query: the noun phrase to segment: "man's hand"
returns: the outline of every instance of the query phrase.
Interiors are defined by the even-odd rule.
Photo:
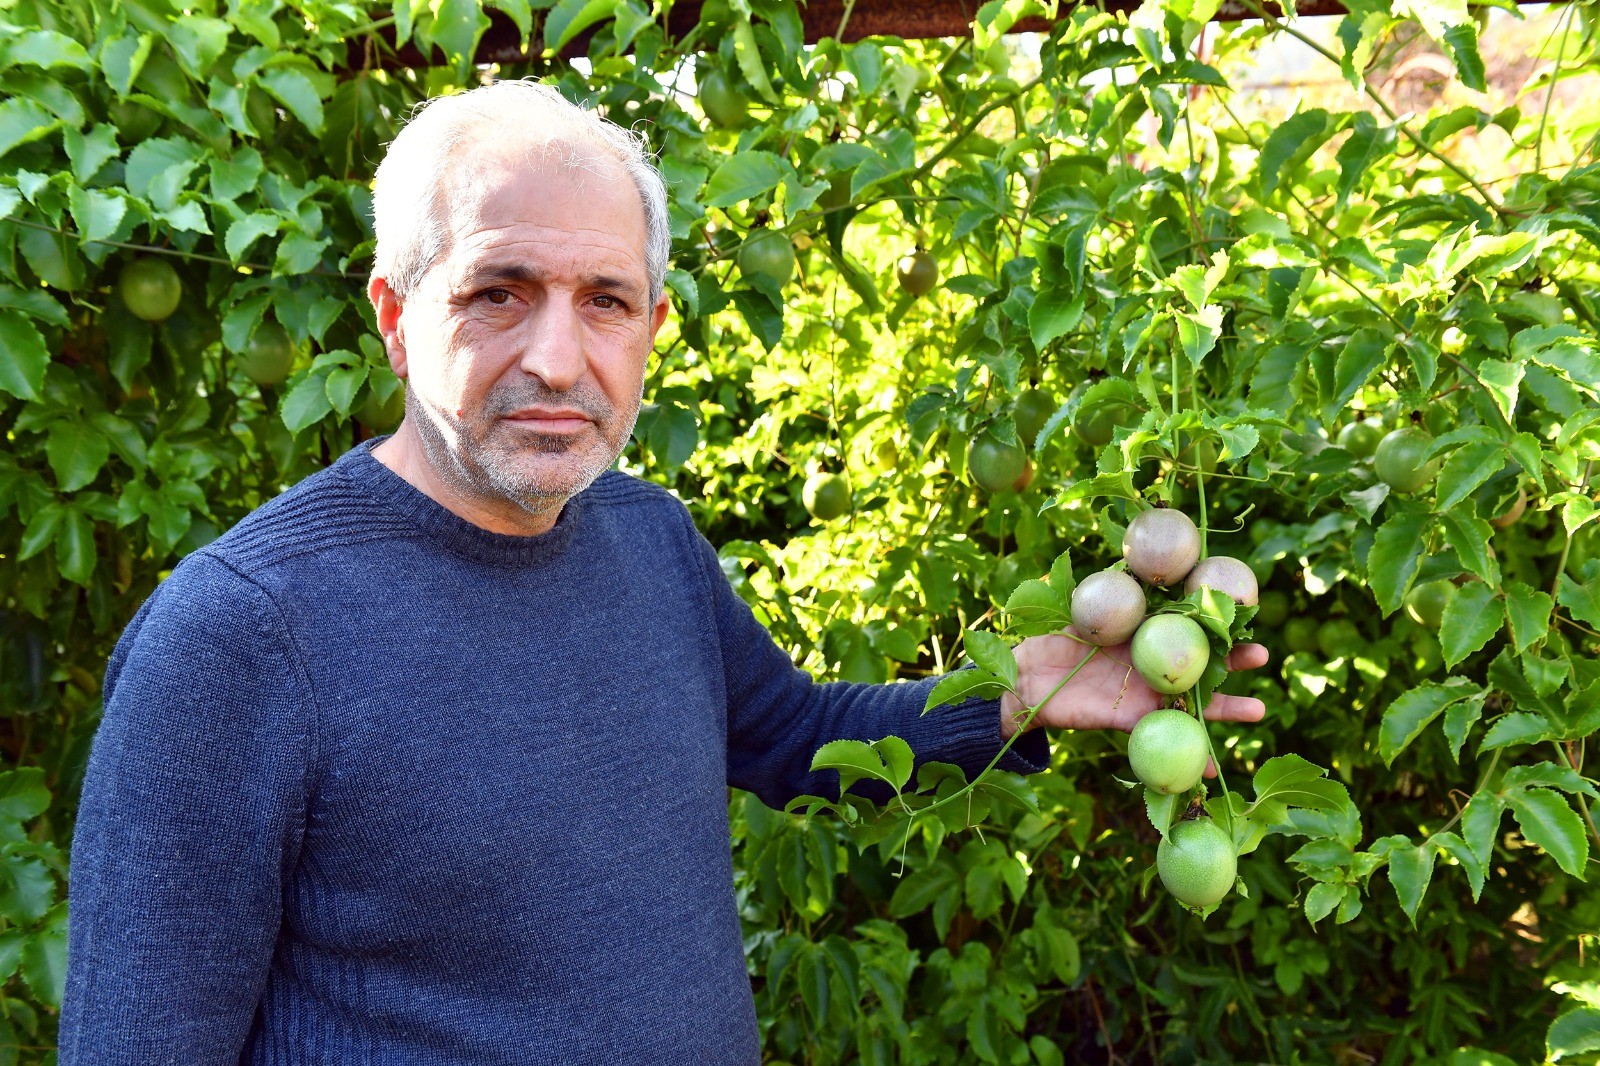
[[[1028,727],[1048,726],[1065,729],[1117,729],[1129,732],[1141,717],[1159,707],[1164,697],[1150,688],[1131,664],[1130,643],[1106,647],[1042,707]],[[1046,697],[1095,647],[1077,638],[1071,627],[1064,633],[1024,639],[1015,649],[1019,670],[1017,688],[1026,705],[1007,692],[1002,698],[1002,735],[1010,737],[1026,709]],[[1264,717],[1265,705],[1256,698],[1217,693],[1206,708],[1205,718],[1218,721],[1255,722]],[[1268,650],[1260,644],[1240,644],[1228,655],[1229,670],[1253,670],[1268,662]]]

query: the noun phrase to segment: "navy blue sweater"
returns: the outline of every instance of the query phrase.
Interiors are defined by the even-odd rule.
[[[62,1064],[757,1063],[758,1033],[732,885],[726,786],[751,790],[774,807],[801,793],[838,791],[807,768],[816,747],[833,738],[902,735],[922,758],[980,768],[1000,746],[998,703],[981,700],[919,716],[929,681],[886,685],[818,684],[791,663],[732,590],[684,507],[663,489],[613,471],[568,504],[549,533],[521,538],[483,530],[441,507],[370,455],[373,440],[259,509],[173,570],[122,635],[106,673],[104,717],[92,747],[72,852],[68,973],[59,1042]],[[1047,742],[1030,733],[1003,764],[1026,773],[1048,761]]]

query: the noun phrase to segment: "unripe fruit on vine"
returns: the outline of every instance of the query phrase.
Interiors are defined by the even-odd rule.
[[[1390,432],[1378,445],[1373,456],[1374,469],[1380,479],[1397,492],[1408,493],[1417,491],[1432,481],[1441,464],[1437,458],[1424,462],[1424,457],[1433,444],[1433,438],[1425,431],[1416,427],[1404,427]]]
[[[784,234],[772,229],[759,229],[747,237],[737,253],[737,263],[742,274],[748,278],[758,274],[766,276],[781,286],[787,283],[793,275],[796,263],[794,246]]]
[[[1358,459],[1364,459],[1372,456],[1383,437],[1382,429],[1366,421],[1358,421],[1347,424],[1339,432],[1336,439],[1337,445]]]
[[[1131,655],[1134,666],[1153,691],[1170,695],[1185,692],[1197,683],[1209,663],[1210,647],[1204,631],[1198,622],[1186,616],[1174,614],[1159,614],[1145,620],[1133,636],[1131,647]]]
[[[1275,629],[1280,626],[1288,619],[1290,604],[1288,596],[1281,591],[1269,589],[1260,594],[1257,614],[1254,620],[1258,625],[1271,629]]]
[[[1449,580],[1436,580],[1415,585],[1407,594],[1404,601],[1406,613],[1419,624],[1436,631],[1440,628],[1444,611],[1455,595],[1455,587]]]
[[[1178,900],[1193,907],[1204,908],[1220,902],[1233,887],[1237,874],[1237,857],[1233,843],[1228,834],[1208,818],[1179,822],[1158,845],[1157,870],[1163,885]]]
[[[697,97],[703,111],[714,124],[727,128],[740,126],[744,121],[748,110],[748,101],[736,88],[726,73],[714,67],[698,77]]]
[[[1229,556],[1211,556],[1197,563],[1186,578],[1184,588],[1186,594],[1191,594],[1203,587],[1208,587],[1228,595],[1239,606],[1254,606],[1258,603],[1259,591],[1256,575],[1247,564],[1240,560]]]
[[[1351,659],[1363,649],[1365,642],[1360,630],[1354,622],[1346,618],[1335,618],[1322,623],[1317,632],[1316,642],[1318,650],[1329,659]]]
[[[1504,513],[1489,519],[1490,524],[1496,528],[1503,529],[1515,524],[1524,514],[1527,506],[1527,497],[1525,489],[1519,488],[1518,493],[1514,501]]]
[[[1011,487],[1013,491],[1021,492],[1025,490],[1031,485],[1034,475],[1034,469],[1032,463],[1028,459],[1024,458],[1023,470]]]
[[[1199,532],[1192,520],[1180,511],[1167,508],[1158,508],[1143,511],[1130,522],[1124,535],[1122,549],[1130,570],[1141,579],[1153,585],[1167,586],[1183,580],[1194,567],[1199,558],[1200,548]]]
[[[1129,640],[1139,628],[1145,613],[1145,593],[1139,582],[1125,572],[1108,569],[1089,576],[1077,585],[1071,596],[1071,613],[1073,625],[1080,636],[1097,646],[1113,646]]]
[[[379,400],[376,393],[369,388],[366,398],[355,413],[358,420],[371,431],[379,433],[386,433],[396,429],[404,417],[406,388],[402,385],[393,391],[386,400]]]
[[[165,259],[142,257],[128,261],[122,268],[118,277],[118,292],[129,311],[144,321],[159,322],[173,314],[181,301],[183,293],[181,282],[176,271]]]
[[[896,272],[897,280],[902,289],[914,297],[920,297],[933,289],[938,281],[939,273],[937,264],[931,255],[920,249],[903,257],[898,261]]]
[[[1027,458],[1019,445],[1001,443],[986,432],[973,438],[969,444],[967,456],[968,469],[974,483],[987,492],[994,493],[1013,489],[1022,477],[1027,467]]]
[[[1073,431],[1091,447],[1100,448],[1110,442],[1119,420],[1127,410],[1124,405],[1107,402],[1081,406],[1074,415]]]
[[[291,339],[282,326],[271,320],[264,320],[258,324],[237,361],[238,368],[253,382],[259,386],[274,386],[280,384],[289,376],[295,354]]]
[[[802,502],[809,514],[819,521],[830,521],[839,517],[848,511],[850,506],[850,490],[844,479],[836,474],[819,473],[811,476],[805,483],[802,490]]]
[[[1032,449],[1039,434],[1048,420],[1055,412],[1057,405],[1054,398],[1041,389],[1027,389],[1016,398],[1013,415],[1018,435],[1026,448]]]
[[[1192,715],[1174,708],[1150,712],[1137,722],[1130,735],[1128,753],[1131,768],[1138,779],[1149,788],[1161,794],[1173,794],[1190,791],[1200,782],[1209,758],[1209,749],[1204,728]]]
[[[1317,648],[1317,635],[1319,624],[1314,618],[1298,617],[1289,620],[1284,631],[1285,642],[1292,652],[1309,652]]]

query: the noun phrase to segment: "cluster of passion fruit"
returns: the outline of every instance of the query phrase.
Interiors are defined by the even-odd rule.
[[[1186,596],[1206,587],[1228,596],[1239,606],[1256,606],[1259,584],[1249,565],[1228,555],[1201,558],[1201,536],[1193,521],[1179,509],[1157,508],[1142,512],[1129,523],[1122,543],[1123,564],[1092,574],[1077,585],[1070,601],[1074,629],[1083,639],[1105,648],[1129,643],[1132,665],[1153,691],[1173,697],[1190,691],[1199,681],[1210,662],[1211,645],[1204,629],[1191,615],[1161,608],[1150,614],[1148,590],[1180,586]],[[1150,790],[1165,795],[1187,793],[1200,784],[1211,755],[1204,726],[1194,712],[1169,707],[1146,714],[1133,728],[1128,749],[1132,772]],[[1178,900],[1195,907],[1208,907],[1220,901],[1235,883],[1237,857],[1230,835],[1205,816],[1181,820],[1165,836],[1158,849],[1157,870],[1164,885]]]

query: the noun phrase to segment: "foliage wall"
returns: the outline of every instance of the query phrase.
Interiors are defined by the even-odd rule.
[[[1236,786],[1272,757],[1296,754],[1328,770],[1340,802],[1261,826],[1238,892],[1202,922],[1150,883],[1156,836],[1127,778],[1120,735],[1059,735],[1052,772],[983,789],[888,835],[865,803],[803,818],[734,795],[735,853],[751,971],[770,1057],[785,1062],[1498,1062],[1583,1057],[1600,1047],[1594,762],[1586,750],[1600,723],[1600,495],[1590,478],[1600,453],[1600,112],[1551,107],[1552,87],[1597,68],[1595,4],[1556,7],[1536,78],[1507,106],[1489,105],[1475,14],[1460,0],[1358,0],[1325,41],[1296,20],[1210,27],[1218,0],[1150,0],[1132,16],[1063,9],[1035,53],[1000,35],[1037,2],[985,4],[968,40],[804,44],[797,8],[784,0],[713,0],[681,40],[640,0],[288,0],[7,0],[0,8],[0,590],[0,1061],[49,1059],[63,969],[65,858],[104,665],[117,634],[175,561],[398,416],[399,394],[365,308],[371,170],[410,106],[486,77],[468,58],[492,15],[531,40],[529,60],[491,73],[546,78],[651,138],[672,188],[674,322],[662,334],[628,468],[679,492],[774,635],[820,677],[881,681],[952,669],[968,627],[1005,631],[1003,605],[1023,579],[1104,567],[1136,508],[1160,499],[1204,518],[1211,550],[1248,558],[1266,590],[1254,626],[1275,664],[1237,686],[1268,701],[1267,722],[1211,733]],[[1262,110],[1229,84],[1241,64],[1284,35],[1307,38],[1361,106]],[[1458,103],[1423,114],[1396,114],[1376,76],[1419,47],[1448,58]],[[1017,446],[1019,396],[1033,482],[992,494],[974,485],[967,450]],[[1386,432],[1416,424],[1426,442],[1379,478],[1358,421]],[[819,471],[847,479],[847,513],[826,523],[807,515],[801,485]],[[896,265],[920,247],[938,268],[937,286],[913,296]],[[761,230],[781,233],[799,257],[791,277],[781,249],[739,255]],[[432,66],[394,66],[396,41],[415,44]]]

